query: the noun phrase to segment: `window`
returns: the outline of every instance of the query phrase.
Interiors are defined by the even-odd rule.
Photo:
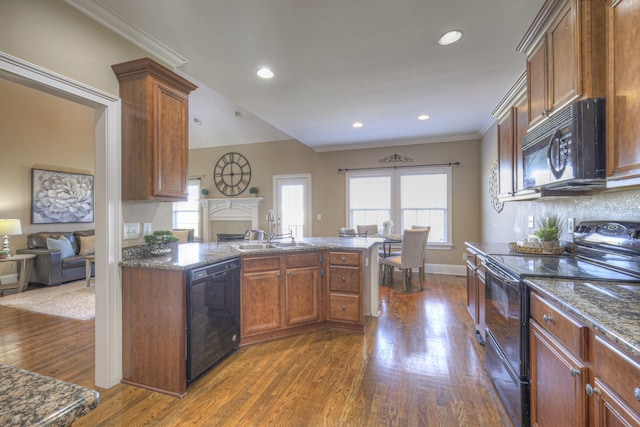
[[[188,200],[183,202],[173,202],[173,228],[179,229],[184,228],[194,230],[194,239],[197,240],[200,238],[199,225],[199,209],[200,187],[200,179],[189,179],[188,184]]]
[[[347,173],[348,226],[354,228],[358,225],[377,224],[381,231],[383,220],[391,219],[394,223],[393,232],[398,234],[414,225],[430,226],[429,244],[451,244],[452,239],[451,220],[451,167],[418,167],[383,170],[355,171]]]

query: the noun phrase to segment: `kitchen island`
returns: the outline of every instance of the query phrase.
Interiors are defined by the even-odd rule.
[[[299,241],[268,244],[263,242],[243,241],[220,243],[192,243],[176,245],[170,255],[128,259],[122,262],[123,316],[123,382],[180,397],[186,394],[187,382],[184,366],[190,360],[188,346],[190,331],[199,328],[190,312],[189,299],[191,292],[189,278],[193,270],[226,261],[240,259],[241,270],[239,306],[241,326],[238,336],[232,335],[234,342],[244,345],[328,327],[362,333],[366,330],[370,318],[379,316],[378,261],[378,245],[384,240],[380,238],[307,238]],[[223,301],[231,291],[231,287],[212,298]],[[228,313],[235,313],[237,309],[231,308]]]
[[[76,420],[98,406],[99,402],[99,395],[97,391],[14,367],[0,364],[0,425],[7,427],[12,426],[43,425],[69,426]]]

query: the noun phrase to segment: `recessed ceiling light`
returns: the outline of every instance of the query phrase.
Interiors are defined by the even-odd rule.
[[[275,75],[274,74],[269,68],[265,67],[258,69],[257,74],[258,76],[265,79],[269,79],[273,77]]]
[[[425,121],[423,120],[427,120],[431,117],[429,115],[423,114],[424,115],[420,115],[416,118],[418,118],[418,120]]]
[[[445,33],[438,39],[438,43],[443,46],[452,44],[456,42],[462,38],[463,32],[460,30],[453,30]]]
[[[355,128],[359,128],[363,127],[363,123],[361,122],[354,122],[352,126]]]

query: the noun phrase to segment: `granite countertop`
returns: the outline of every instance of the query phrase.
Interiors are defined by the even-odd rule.
[[[122,261],[121,266],[130,267],[175,270],[187,270],[234,258],[240,256],[263,254],[286,253],[300,251],[333,249],[354,250],[364,250],[383,242],[384,238],[371,238],[355,237],[351,238],[329,237],[311,237],[302,239],[296,239],[296,242],[302,242],[312,245],[308,246],[277,248],[268,248],[243,252],[238,250],[238,246],[243,244],[260,243],[256,241],[240,241],[220,243],[189,243],[177,245],[170,255],[165,256],[142,258],[136,258]]]
[[[615,346],[635,356],[640,358],[640,284],[621,282],[609,282],[593,280],[579,280],[530,277],[524,279],[528,285],[567,311],[577,320],[599,332],[608,339]],[[507,255],[514,252],[510,251],[507,243],[486,243],[464,242],[467,246],[486,255]]]
[[[612,344],[640,358],[640,284],[586,280],[528,278],[524,281],[535,290],[567,311],[584,324],[593,328],[609,339]]]
[[[14,367],[0,364],[0,426],[69,426],[76,420],[98,406],[99,402],[99,395],[97,391]]]

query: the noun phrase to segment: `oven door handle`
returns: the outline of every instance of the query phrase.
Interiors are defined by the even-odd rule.
[[[482,263],[486,271],[490,273],[490,274],[507,283],[514,286],[519,286],[520,282],[520,279],[514,278],[499,270],[491,266],[485,262]]]

